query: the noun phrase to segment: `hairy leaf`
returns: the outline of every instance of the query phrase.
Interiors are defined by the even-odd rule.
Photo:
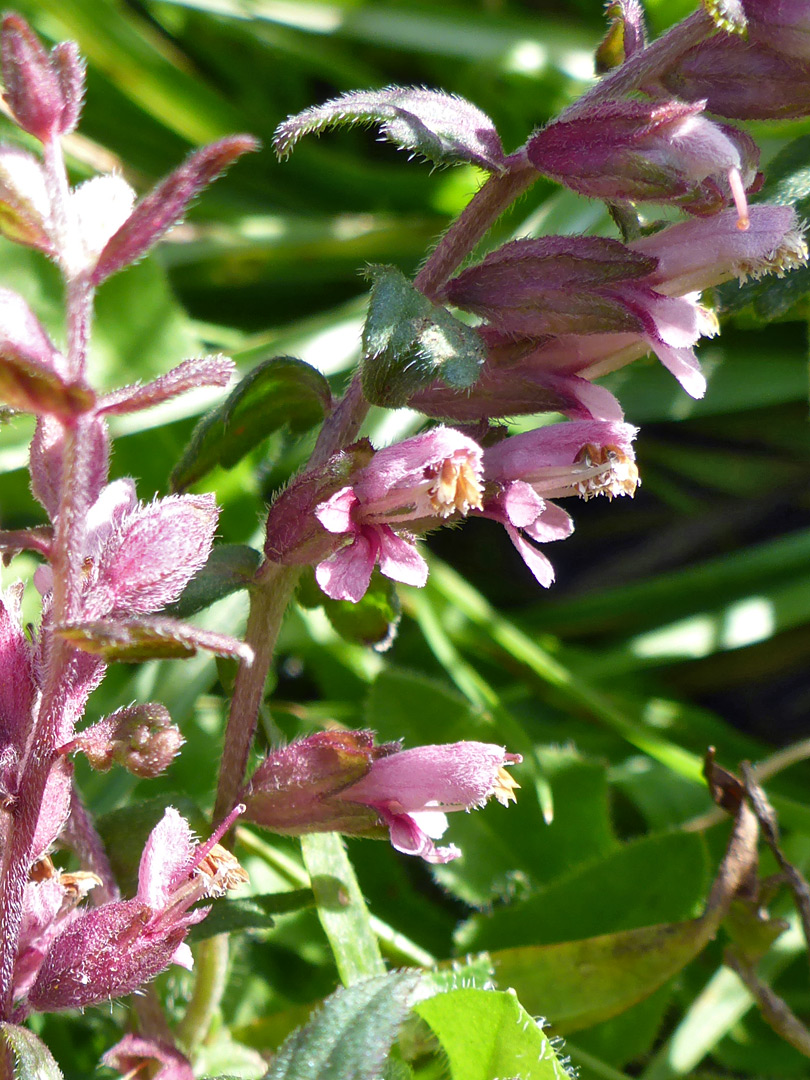
[[[287,157],[300,138],[309,133],[319,134],[330,127],[378,124],[383,136],[399,147],[421,156],[436,165],[467,161],[491,172],[503,173],[506,167],[501,141],[491,119],[469,102],[457,96],[424,88],[391,86],[380,90],[351,92],[290,117],[278,127],[274,143],[279,158]]]

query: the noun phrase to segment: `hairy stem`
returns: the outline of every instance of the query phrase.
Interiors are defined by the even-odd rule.
[[[19,772],[17,796],[10,813],[7,839],[0,868],[0,1017],[7,1018],[12,1010],[13,976],[28,873],[35,854],[33,846],[47,783],[58,758],[56,748],[73,733],[63,731],[63,717],[70,714],[66,706],[74,676],[78,651],[54,632],[79,615],[81,597],[84,523],[89,499],[86,481],[91,451],[90,422],[82,416],[63,426],[61,492],[51,554],[54,585],[50,610],[43,622],[44,677],[41,698]],[[78,379],[84,372],[93,291],[84,277],[66,281],[66,311],[68,346],[67,365],[69,374]],[[58,139],[44,144],[45,172],[60,253],[67,251],[70,243],[69,194],[64,163]]]
[[[252,665],[241,664],[237,675],[227,723],[214,812],[214,822],[222,820],[235,805],[244,777],[266,683],[283,617],[301,573],[301,567],[291,567],[265,562],[259,570],[250,594],[250,611],[244,640],[255,650]]]
[[[443,236],[414,280],[414,286],[429,298],[434,298],[449,276],[475,247],[491,226],[519,196],[525,193],[540,176],[536,169],[514,157],[515,165],[513,170],[503,175],[492,175],[483,185]]]
[[[252,666],[241,665],[237,675],[227,723],[214,812],[215,823],[225,817],[235,805],[244,777],[255,732],[267,677],[270,669],[281,623],[302,571],[299,566],[287,566],[265,561],[257,572],[250,592],[250,608],[244,640],[255,650]],[[363,395],[359,374],[356,374],[344,396],[324,424],[310,460],[309,467],[317,467],[355,439],[370,406]]]

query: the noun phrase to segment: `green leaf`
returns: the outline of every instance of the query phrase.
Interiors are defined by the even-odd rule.
[[[184,619],[207,607],[231,593],[248,587],[261,561],[260,553],[247,545],[235,544],[215,545],[206,564],[192,579],[178,600],[163,610],[175,617]]]
[[[14,1058],[14,1073],[13,1080],[63,1080],[63,1074],[47,1047],[34,1033],[25,1028],[9,1023],[0,1023],[0,1031]]]
[[[315,905],[314,897],[311,889],[304,888],[290,891],[233,899],[222,899],[213,902],[210,912],[204,921],[193,926],[190,935],[191,942],[204,940],[219,934],[246,930],[269,929],[275,925],[274,915],[300,910]]]
[[[544,946],[525,946],[492,953],[499,984],[514,987],[530,1012],[546,1016],[561,1035],[585,1028],[616,1015],[645,998],[685,966],[705,944],[706,938],[700,920],[648,927]]]
[[[322,1008],[306,1025],[286,1039],[264,1080],[374,1080],[378,1075],[395,1037],[409,1010],[411,996],[419,981],[418,974],[402,973],[364,980],[346,989],[340,989],[326,1000]]]
[[[458,943],[463,949],[495,949],[541,942],[546,944],[690,917],[705,894],[706,852],[703,838],[697,833],[671,832],[643,838],[628,844],[595,862],[588,862],[529,897],[497,910],[489,916],[474,916],[464,927]],[[650,874],[650,866],[656,867],[656,873]]]
[[[335,833],[305,835],[301,837],[302,853],[317,905],[319,918],[330,943],[341,979],[346,986],[372,976],[384,974],[385,968],[371,924],[368,910],[341,837]]]
[[[184,490],[218,465],[229,470],[273,432],[285,427],[295,433],[307,431],[321,421],[331,406],[331,393],[326,379],[314,368],[298,359],[282,356],[264,361],[243,378],[224,403],[203,418],[195,429],[188,445],[172,473],[171,482],[173,490]]]
[[[374,647],[379,653],[387,650],[395,639],[401,615],[398,591],[393,582],[375,572],[369,588],[359,602],[339,601],[322,596],[324,612],[335,630],[347,641]]]
[[[398,269],[388,266],[373,266],[368,271],[373,281],[368,314],[363,333],[363,390],[369,402],[391,408],[405,405],[412,394],[438,379],[455,389],[464,389],[474,384],[485,358],[485,347],[476,331],[419,293]]]
[[[505,1077],[518,1077],[522,1080],[559,1080],[563,1069],[549,1041],[534,1018],[523,1007],[513,993],[470,989],[462,989],[435,996],[417,1005],[414,1009],[431,1027],[447,1055],[452,1080],[498,1080]]]

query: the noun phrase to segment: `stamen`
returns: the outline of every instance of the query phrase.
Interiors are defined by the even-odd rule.
[[[215,844],[198,864],[196,869],[199,876],[207,880],[206,892],[210,895],[234,889],[249,881],[249,876],[233,854],[219,844]]]
[[[428,489],[428,498],[433,509],[441,518],[447,518],[457,511],[463,514],[468,513],[470,509],[481,509],[482,505],[483,486],[477,473],[466,456],[459,460],[448,458],[442,462],[434,483]]]
[[[498,770],[495,778],[492,795],[503,805],[507,806],[509,802],[516,802],[515,790],[520,789],[520,786],[514,778],[503,765]]]
[[[577,455],[574,461],[583,463],[587,466],[597,467],[598,471],[576,484],[577,493],[586,501],[602,494],[609,499],[624,495],[633,496],[640,482],[637,468],[633,458],[615,446],[599,446],[592,444],[585,444]]]
[[[747,231],[750,226],[750,221],[747,200],[745,190],[738,167],[731,167],[728,172],[728,180],[732,195],[738,214],[737,229],[741,231]]]
[[[194,852],[193,865],[198,866],[215,846],[219,846],[218,842],[221,838],[231,827],[237,818],[246,811],[246,807],[244,803],[239,803],[232,810],[214,831],[207,841],[199,845]]]

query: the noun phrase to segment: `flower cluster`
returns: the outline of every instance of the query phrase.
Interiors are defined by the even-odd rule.
[[[808,32],[803,5],[749,0],[737,12],[750,31],[748,44],[728,25],[696,47],[671,51],[636,84],[622,83],[623,68],[529,139],[516,153],[504,156],[493,123],[464,101],[453,114],[444,94],[395,88],[347,95],[288,119],[278,128],[277,151],[284,157],[303,134],[341,123],[377,122],[386,137],[439,163],[452,156],[490,170],[490,185],[512,183],[518,191],[541,173],[585,196],[606,200],[626,228],[623,240],[580,235],[515,238],[451,277],[466,251],[454,257],[452,229],[428,264],[441,267],[442,274],[419,273],[415,291],[375,288],[368,317],[363,385],[378,393],[377,365],[401,392],[411,379],[406,402],[426,417],[464,425],[463,431],[441,426],[353,461],[344,457],[339,478],[335,462],[297,479],[270,510],[266,554],[271,561],[315,563],[317,581],[328,597],[357,602],[367,590],[375,564],[393,580],[421,587],[428,569],[413,539],[468,515],[485,516],[503,524],[535,578],[545,586],[554,581],[552,567],[536,545],[570,535],[572,520],[548,497],[634,494],[638,480],[632,445],[634,435],[615,396],[594,380],[652,352],[693,398],[703,397],[707,385],[694,349],[701,338],[718,333],[718,321],[701,294],[726,280],[788,271],[808,258],[800,223],[792,207],[747,202],[762,184],[758,148],[747,133],[706,115],[750,116],[742,102],[718,101],[706,87],[686,94],[682,83],[695,77],[702,49],[742,72],[747,54],[806,64]],[[640,68],[646,37],[640,5],[612,5],[612,16],[624,21],[625,56]],[[567,421],[504,439],[496,420],[545,412],[563,413]],[[638,204],[666,204],[687,211],[691,220],[642,228]],[[435,301],[477,317],[481,362],[462,325]],[[809,111],[800,79],[793,90],[791,115]],[[783,116],[786,107],[773,101],[756,115]],[[283,530],[293,508],[300,524],[293,533]],[[448,486],[449,498],[436,499],[438,477]],[[469,207],[462,232],[465,242],[471,228]],[[713,58],[699,70],[711,81]]]

